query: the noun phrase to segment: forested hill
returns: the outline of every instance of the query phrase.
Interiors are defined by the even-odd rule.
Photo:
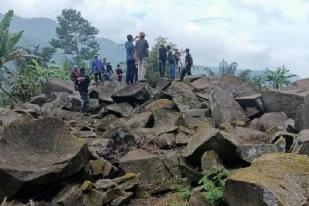
[[[48,42],[56,35],[55,31],[56,31],[57,22],[51,19],[42,17],[36,18],[23,18],[15,15],[11,25],[11,30],[15,32],[23,30],[24,32],[23,36],[18,46],[29,48],[33,48],[35,44],[36,45],[40,45],[41,47],[48,46]],[[112,64],[116,64],[122,61],[124,61],[125,57],[125,53],[124,46],[117,43],[109,39],[105,38],[98,38],[97,40],[100,44],[100,55],[107,57]],[[1,20],[4,14],[0,14],[0,18]],[[57,57],[56,61],[59,60]]]

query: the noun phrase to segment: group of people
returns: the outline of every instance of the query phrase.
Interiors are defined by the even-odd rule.
[[[127,65],[126,76],[126,82],[128,85],[138,82],[144,82],[146,73],[147,63],[147,59],[149,56],[149,45],[145,37],[145,32],[141,32],[135,38],[131,35],[127,35],[127,41],[125,44]],[[183,59],[183,54],[176,49],[172,49],[170,45],[161,45],[159,51],[159,72],[162,79],[165,75],[165,68],[168,64],[169,72],[169,79],[174,80],[176,79],[176,70],[182,82],[185,76],[186,75],[191,75],[191,68],[193,64],[193,59],[188,48],[185,51],[185,58]],[[102,81],[111,81],[111,75],[115,74],[117,79],[121,83],[123,75],[123,70],[119,64],[117,66],[116,73],[112,70],[112,65],[104,57],[101,61],[96,55],[90,64],[91,72],[97,85]],[[88,89],[90,82],[90,78],[85,72],[85,67],[79,70],[77,66],[73,66],[71,76],[71,78],[74,83],[76,91],[79,91],[82,102],[81,109],[84,113],[88,100]]]
[[[178,49],[176,49],[172,50],[171,46],[169,46],[161,45],[160,49],[159,50],[159,67],[160,77],[164,77],[165,75],[165,68],[166,64],[168,64],[169,72],[169,79],[174,80],[175,80],[176,76],[176,70],[182,82],[186,74],[188,75],[192,75],[191,70],[191,68],[193,64],[193,59],[190,53],[190,50],[188,49],[185,50],[185,58],[183,62],[182,57],[181,51],[180,53]]]
[[[145,81],[146,70],[147,64],[147,58],[149,55],[149,45],[145,37],[145,33],[140,31],[140,34],[134,38],[131,34],[127,36],[127,41],[125,44],[126,51],[127,65],[126,82],[128,85],[136,82],[136,79],[141,82]],[[168,64],[169,72],[169,79],[174,80],[176,79],[176,70],[179,75],[181,81],[184,79],[185,75],[191,75],[191,68],[193,64],[193,59],[188,48],[185,51],[185,57],[183,62],[182,58],[182,54],[177,49],[173,50],[170,45],[161,45],[159,52],[159,72],[161,78],[165,76],[165,68]]]
[[[131,34],[127,35],[127,41],[125,44],[126,54],[127,66],[126,79],[126,83],[129,85],[135,83],[137,80],[141,82],[145,81],[146,70],[147,64],[147,58],[149,55],[149,45],[146,39],[145,38],[145,34],[144,32],[140,32],[140,34],[134,38]]]

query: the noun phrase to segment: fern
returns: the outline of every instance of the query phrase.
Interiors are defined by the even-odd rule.
[[[229,171],[224,168],[222,168],[216,173],[211,173],[207,171],[205,171],[203,177],[200,181],[199,183],[202,184],[203,189],[207,192],[205,192],[205,197],[211,202],[216,205],[219,205],[223,200],[223,193],[225,185],[226,180],[229,175]]]

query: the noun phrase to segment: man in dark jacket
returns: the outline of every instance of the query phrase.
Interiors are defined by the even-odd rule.
[[[167,46],[167,60],[169,67],[169,79],[171,80],[175,80],[176,74],[176,61],[175,56],[172,51],[170,46]]]
[[[128,35],[127,38],[128,41],[125,43],[126,53],[127,64],[126,79],[126,83],[129,85],[134,83],[135,67],[135,50],[133,41],[134,41],[133,37],[132,35]]]
[[[182,70],[180,79],[182,82],[186,74],[189,76],[192,75],[191,70],[192,64],[193,66],[193,59],[190,53],[190,51],[191,50],[187,49],[184,51],[186,52],[185,61],[185,68]]]
[[[88,101],[88,89],[90,82],[89,76],[85,74],[85,68],[81,68],[80,70],[80,74],[79,75],[77,84],[78,90],[80,94],[81,98],[81,112],[85,112]]]
[[[163,45],[162,44],[159,50],[159,70],[161,79],[163,76],[164,78],[165,72],[165,66],[167,58],[167,50],[165,46]]]

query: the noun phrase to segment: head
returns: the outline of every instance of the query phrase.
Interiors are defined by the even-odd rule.
[[[169,49],[170,51],[171,47],[169,45],[166,47],[168,51]]]
[[[188,48],[184,51],[188,54],[190,53],[190,50]]]
[[[120,68],[120,64],[119,65],[118,63],[117,68]]]
[[[81,74],[85,74],[85,68],[81,68],[80,71]]]
[[[98,56],[95,56],[94,59],[98,59]]]
[[[130,33],[128,36],[127,34],[127,40],[129,41],[133,41],[133,37]]]
[[[144,39],[145,37],[145,33],[144,32],[140,32],[139,34],[139,38]]]
[[[105,61],[107,60],[105,56],[103,59],[103,62],[107,62]]]
[[[76,66],[75,64],[73,67],[73,71],[74,69],[76,71],[78,68],[77,64]]]

